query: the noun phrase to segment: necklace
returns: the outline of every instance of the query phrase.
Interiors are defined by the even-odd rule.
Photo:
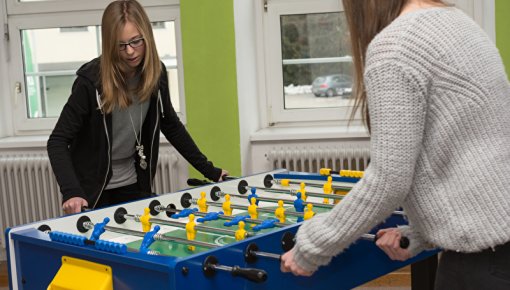
[[[141,144],[142,131],[143,119],[143,103],[141,103],[140,106],[140,124],[139,137],[138,137],[131,114],[129,109],[128,108],[128,112],[135,137],[136,141],[135,149],[136,148],[138,156],[140,157],[139,166],[144,170],[146,170],[147,166],[146,157],[144,153],[144,148],[143,144]]]

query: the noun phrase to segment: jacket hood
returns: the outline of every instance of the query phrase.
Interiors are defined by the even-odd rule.
[[[100,76],[100,57],[94,59],[89,62],[84,64],[80,67],[76,73],[79,76],[83,77],[87,79],[95,86],[96,90],[100,92],[101,88],[100,83],[101,83]]]

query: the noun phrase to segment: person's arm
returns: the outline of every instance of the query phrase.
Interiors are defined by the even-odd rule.
[[[75,137],[82,128],[86,118],[89,116],[91,108],[88,101],[90,96],[86,95],[91,93],[91,84],[79,76],[74,83],[72,89],[72,93],[62,111],[55,127],[48,139],[47,146],[48,154],[53,171],[60,186],[64,204],[72,198],[72,205],[67,204],[65,207],[66,212],[77,212],[76,209],[87,205],[87,196],[81,186],[74,170],[69,147]]]
[[[381,62],[367,69],[365,76],[365,82],[371,121],[371,162],[361,180],[357,183],[346,197],[328,213],[321,214],[303,223],[298,232],[296,244],[293,250],[293,261],[305,271],[315,271],[319,266],[328,264],[333,256],[344,250],[362,234],[367,232],[390,215],[392,211],[401,205],[411,189],[416,162],[420,153],[425,123],[426,111],[425,88],[420,85],[424,83],[417,72],[402,64],[390,60],[385,62]]]
[[[160,80],[161,96],[163,104],[164,114],[160,119],[161,121],[161,130],[167,139],[173,146],[190,164],[207,178],[214,181],[219,181],[222,176],[229,174],[227,172],[215,167],[200,150],[178,117],[171,103],[166,69],[163,69]]]

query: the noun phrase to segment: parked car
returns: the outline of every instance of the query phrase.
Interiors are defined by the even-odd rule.
[[[323,96],[332,97],[338,95],[342,96],[346,95],[350,95],[352,92],[352,80],[351,76],[343,74],[335,74],[322,76],[317,77],[312,84],[312,93],[317,97]]]

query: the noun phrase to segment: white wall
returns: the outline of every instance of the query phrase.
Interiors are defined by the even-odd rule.
[[[260,127],[259,113],[261,108],[259,108],[259,96],[260,94],[258,90],[256,70],[257,62],[257,47],[255,35],[255,28],[256,20],[253,12],[256,1],[234,0],[235,33],[237,66],[237,81],[239,114],[240,140],[242,171],[243,176],[249,174],[252,162],[251,157],[250,135],[257,131]]]

